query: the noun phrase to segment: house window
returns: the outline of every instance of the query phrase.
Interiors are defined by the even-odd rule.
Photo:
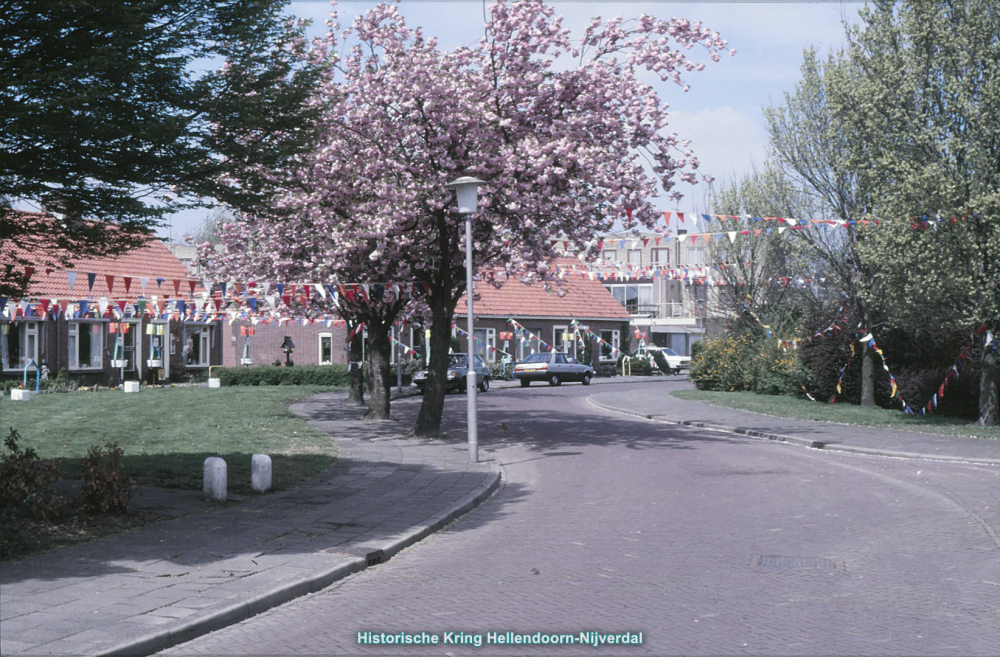
[[[604,250],[601,255],[603,260],[614,261],[616,260],[616,250]]]
[[[563,353],[570,353],[573,348],[573,335],[569,327],[565,326],[555,326],[553,329],[553,338],[552,342],[554,350]]]
[[[602,340],[600,356],[601,360],[616,360],[618,355],[617,351],[620,346],[620,330],[601,330],[600,335]]]
[[[116,323],[109,324],[109,334],[113,336],[114,344],[113,349],[119,359],[127,361],[125,368],[126,371],[136,371],[137,351],[137,345],[142,344],[137,342],[138,322],[124,322],[120,323]]]
[[[652,263],[656,265],[665,265],[669,264],[670,260],[669,256],[670,252],[670,248],[655,248],[651,250],[652,259]]]
[[[475,339],[474,342],[474,353],[480,356],[485,362],[494,362],[496,354],[496,332],[494,328],[478,328],[474,330]]]
[[[629,265],[638,266],[642,265],[642,253],[641,249],[629,249],[627,252],[627,261]]]
[[[205,326],[193,326],[184,328],[184,363],[187,368],[201,368],[210,366],[211,350],[211,327]]]
[[[518,359],[521,360],[534,353],[539,353],[541,350],[541,342],[540,337],[542,329],[537,328],[525,329],[519,337],[518,355]]]
[[[615,298],[632,314],[650,313],[654,311],[652,284],[621,284],[606,286]]]
[[[2,352],[3,368],[21,370],[32,360],[39,361],[39,322],[22,322],[17,324],[4,323],[0,335],[0,348]]]
[[[319,353],[319,365],[333,365],[333,337],[331,333],[320,333],[318,337]]]
[[[68,337],[69,369],[103,369],[104,332],[102,322],[69,322],[68,327]]]
[[[168,324],[161,322],[147,324],[146,329],[146,334],[149,338],[148,343],[148,358],[153,364],[147,363],[147,366],[156,369],[168,369],[166,354],[166,341],[169,334]],[[159,365],[154,364],[158,361]]]
[[[689,247],[687,250],[688,264],[692,265],[697,264],[705,264],[706,260],[706,251],[705,247]]]

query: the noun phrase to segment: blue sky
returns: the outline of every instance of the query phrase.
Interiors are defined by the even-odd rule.
[[[702,72],[689,74],[686,80],[692,89],[686,93],[672,83],[658,85],[658,91],[670,107],[671,131],[692,142],[691,147],[701,161],[701,171],[717,178],[716,187],[749,171],[754,163],[761,164],[767,155],[767,138],[761,107],[781,101],[785,92],[793,90],[798,78],[803,49],[813,46],[822,54],[844,45],[843,20],[856,24],[860,2],[706,2],[684,3],[650,2],[583,2],[557,1],[552,4],[576,37],[593,16],[630,18],[645,13],[664,19],[674,17],[703,22],[704,26],[720,33],[738,53],[733,57],[725,55],[720,63],[713,63],[699,53],[692,56],[708,63]],[[474,0],[456,0],[445,2],[400,1],[399,9],[411,26],[421,26],[426,34],[438,37],[442,49],[474,44],[483,34],[483,2]],[[172,225],[162,228],[159,235],[176,239],[200,226],[210,211],[198,210],[172,216]],[[330,10],[326,1],[291,2],[289,13],[313,20],[313,33],[321,33]],[[704,186],[680,185],[686,199],[663,209],[703,210]],[[340,1],[340,26],[348,26],[353,17],[378,4],[374,1]]]

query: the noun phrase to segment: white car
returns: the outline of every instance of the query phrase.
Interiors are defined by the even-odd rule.
[[[686,370],[690,368],[690,357],[680,355],[670,348],[664,348],[653,346],[645,346],[643,350],[655,366],[655,361],[652,356],[652,352],[657,351],[663,354],[667,362],[669,368],[676,374],[680,374],[682,370]]]

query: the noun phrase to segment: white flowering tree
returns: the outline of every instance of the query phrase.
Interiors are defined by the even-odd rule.
[[[549,238],[557,236],[587,245],[595,254],[597,232],[612,229],[617,215],[627,228],[655,225],[657,197],[677,197],[677,181],[697,182],[697,161],[668,130],[666,106],[650,83],[670,80],[687,89],[682,75],[705,67],[686,54],[697,46],[704,50],[706,60],[718,60],[727,42],[697,23],[676,19],[594,19],[575,42],[551,7],[532,0],[491,4],[483,38],[474,46],[445,52],[419,29],[411,29],[393,5],[381,5],[355,20],[342,38],[355,46],[331,68],[332,76],[313,101],[326,107],[321,136],[311,153],[277,177],[285,190],[273,216],[230,224],[225,239],[233,266],[247,257],[246,244],[256,243],[276,275],[295,270],[316,280],[416,283],[427,306],[431,325],[429,381],[414,433],[423,436],[440,433],[449,345],[455,305],[465,290],[464,220],[446,183],[465,174],[489,181],[480,191],[479,211],[472,217],[475,266],[502,269],[529,281],[540,276],[552,254]],[[334,18],[331,24],[330,53],[340,47]]]

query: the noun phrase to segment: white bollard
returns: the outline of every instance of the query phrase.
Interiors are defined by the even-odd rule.
[[[138,393],[140,389],[140,383],[137,381],[124,381],[124,393]]]
[[[265,492],[271,488],[272,482],[272,463],[271,459],[268,455],[258,454],[252,455],[251,482],[251,486],[254,491],[261,492]]]
[[[205,499],[209,501],[227,501],[227,465],[224,459],[217,457],[210,457],[205,460],[203,470],[203,491]]]

